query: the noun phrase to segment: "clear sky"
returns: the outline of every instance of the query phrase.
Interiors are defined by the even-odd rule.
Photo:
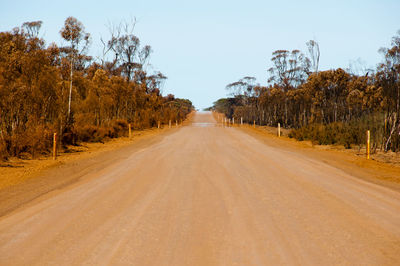
[[[73,16],[82,22],[92,37],[91,55],[100,55],[100,36],[107,38],[107,22],[115,23],[135,17],[139,20],[134,33],[140,38],[142,43],[151,45],[154,51],[151,57],[151,69],[163,72],[168,78],[163,88],[163,94],[172,93],[179,97],[190,99],[197,108],[209,107],[216,99],[226,96],[225,86],[245,76],[255,76],[260,84],[265,85],[272,51],[279,49],[306,51],[305,43],[311,39],[318,40],[321,52],[320,69],[324,70],[338,67],[347,68],[351,61],[361,60],[368,67],[374,67],[382,59],[377,50],[381,47],[388,47],[392,36],[400,29],[400,0],[374,0],[356,1],[352,0],[326,1],[302,1],[290,0],[272,1],[252,0],[236,1],[232,0],[172,1],[137,0],[91,1],[77,0],[61,1],[44,1],[0,0],[0,31],[7,31],[27,21],[43,20],[42,35],[48,43],[53,42],[61,44],[60,30],[66,17]]]

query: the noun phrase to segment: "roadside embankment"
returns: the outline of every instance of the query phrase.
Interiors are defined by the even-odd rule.
[[[99,171],[104,168],[120,160],[129,156],[133,153],[150,145],[159,142],[166,136],[174,132],[182,126],[173,126],[169,130],[168,125],[160,129],[156,128],[133,132],[133,136],[129,139],[128,137],[123,137],[110,140],[104,143],[83,143],[79,146],[72,146],[62,153],[61,152],[55,161],[51,156],[28,160],[13,158],[7,162],[3,162],[0,168],[0,216],[1,216],[32,200],[52,191],[56,190],[81,180],[87,173]],[[182,124],[184,125],[189,122],[186,121]]]
[[[315,145],[310,141],[299,141],[288,137],[289,130],[281,128],[281,137],[277,137],[277,128],[273,127],[244,124],[242,125],[237,123],[233,125],[231,123],[229,126],[237,128],[260,140],[270,146],[276,147],[287,150],[301,153],[305,156],[322,160],[326,163],[359,178],[391,188],[400,191],[400,155],[392,152],[378,152],[371,155],[371,159],[367,160],[365,148],[354,147],[351,149],[346,149],[340,145]],[[214,118],[221,126],[223,114],[214,113]]]

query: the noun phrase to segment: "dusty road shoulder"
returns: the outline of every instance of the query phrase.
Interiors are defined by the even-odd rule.
[[[13,162],[12,167],[0,167],[0,217],[18,208],[23,205],[27,205],[32,201],[39,198],[45,198],[45,195],[88,178],[87,174],[91,172],[96,172],[119,161],[144,148],[160,141],[166,136],[181,128],[177,128],[156,130],[158,129],[153,129],[137,132],[132,139],[125,138],[121,138],[109,141],[104,144],[98,143],[86,144],[79,148],[80,151],[61,155],[55,162],[50,158],[43,158],[35,160],[28,160]]]
[[[358,178],[396,190],[400,192],[400,167],[385,163],[373,160],[368,160],[362,156],[358,156],[352,153],[340,150],[324,149],[310,146],[305,143],[294,140],[287,137],[278,137],[268,131],[257,128],[254,128],[246,125],[241,127],[234,127],[243,131],[261,141],[267,145],[290,151],[299,153],[310,158],[322,161],[347,173]]]

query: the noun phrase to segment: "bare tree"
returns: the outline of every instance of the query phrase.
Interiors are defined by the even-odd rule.
[[[148,77],[147,77],[146,81],[147,85],[146,87],[147,89],[148,87],[147,92],[153,92],[157,90],[158,89],[161,93],[161,89],[164,83],[167,78],[165,75],[160,72],[158,72]]]
[[[150,45],[145,45],[142,49],[140,45],[140,39],[133,34],[136,24],[136,20],[134,17],[130,22],[124,21],[116,25],[109,23],[108,28],[111,36],[109,41],[105,41],[101,37],[101,41],[103,45],[103,53],[102,66],[105,67],[106,55],[113,50],[115,56],[112,62],[106,67],[111,71],[114,69],[119,69],[126,76],[127,82],[135,78],[136,82],[141,80],[144,72],[143,68],[147,63],[152,51]]]
[[[306,43],[308,50],[309,55],[311,62],[311,66],[314,72],[314,73],[318,73],[319,67],[320,53],[319,44],[315,40],[311,40]]]
[[[119,37],[121,34],[121,30],[122,24],[120,23],[116,25],[116,24],[108,22],[106,26],[109,32],[110,36],[110,40],[108,41],[104,40],[104,39],[101,35],[100,40],[102,44],[102,56],[100,60],[103,68],[105,67],[105,64],[107,60],[107,56],[109,52],[114,51],[115,55],[112,66],[113,67],[116,63],[118,59],[118,56],[115,51],[115,45],[116,41]]]
[[[351,60],[349,63],[349,67],[345,70],[348,72],[353,75],[362,76],[364,76],[373,75],[374,71],[373,69],[367,67],[366,62],[364,61],[360,58],[359,58],[355,60]]]
[[[309,70],[310,64],[310,60],[302,53],[298,50],[293,50],[290,52],[287,50],[277,50],[272,53],[273,56],[271,60],[274,65],[268,69],[270,76],[268,80],[269,83],[273,83],[278,85],[285,91],[295,88],[303,83],[307,78]]]
[[[40,29],[42,25],[42,21],[34,21],[30,22],[26,22],[22,24],[22,28],[26,33],[29,39],[30,38],[37,38],[39,34]]]

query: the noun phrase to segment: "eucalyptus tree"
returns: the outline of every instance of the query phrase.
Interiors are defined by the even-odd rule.
[[[64,23],[64,27],[60,31],[62,38],[69,43],[69,46],[63,47],[62,51],[69,56],[70,60],[70,84],[68,102],[68,118],[70,118],[71,108],[72,91],[73,81],[73,74],[74,68],[82,69],[85,63],[91,59],[91,58],[85,55],[89,47],[90,41],[90,34],[86,32],[84,27],[82,23],[73,17],[68,17]]]

